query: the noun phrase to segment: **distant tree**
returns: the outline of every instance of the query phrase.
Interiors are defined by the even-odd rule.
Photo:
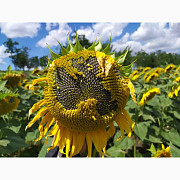
[[[29,70],[31,68],[37,68],[40,64],[38,56],[33,57],[29,58],[28,62],[28,66]]]
[[[42,56],[44,57],[40,57],[39,62],[41,67],[45,68],[46,67],[48,63],[47,56]]]
[[[19,54],[20,50],[20,49],[15,46],[19,45],[19,43],[15,41],[13,42],[11,38],[7,38],[9,39],[7,41],[3,43],[7,48],[5,51],[5,53],[10,53],[10,56],[8,56],[12,59],[12,63],[13,62],[17,61],[15,59],[18,52]],[[16,68],[17,68],[16,64],[13,63],[15,67]]]
[[[15,66],[21,69],[21,67],[24,71],[25,66],[28,66],[28,47],[23,47],[21,51],[20,49],[20,52],[15,55],[14,54],[13,60],[14,61],[12,61]]]

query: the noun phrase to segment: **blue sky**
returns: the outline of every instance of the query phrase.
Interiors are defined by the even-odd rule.
[[[147,52],[152,52],[160,49],[167,52],[172,52],[179,53],[180,47],[180,23],[168,23],[164,22],[160,23],[159,22],[151,23],[153,22],[147,23],[146,22],[140,23],[125,23],[127,22],[119,23],[111,22],[89,23],[80,23],[76,22],[70,23],[55,23],[47,22],[49,23],[31,22],[22,23],[16,22],[12,23],[8,22],[0,23],[0,70],[6,70],[10,63],[14,70],[14,67],[10,60],[9,55],[4,53],[6,47],[2,44],[9,38],[19,43],[19,47],[25,46],[29,48],[29,57],[37,56],[39,57],[46,56],[50,55],[47,45],[48,44],[54,52],[59,52],[60,47],[55,39],[58,39],[63,45],[67,44],[67,36],[68,32],[71,35],[74,31],[76,24],[77,34],[85,34],[91,43],[101,34],[101,39],[102,43],[108,41],[111,33],[112,33],[112,42],[113,46],[117,51],[122,50],[128,46],[132,49],[134,53],[142,49]]]

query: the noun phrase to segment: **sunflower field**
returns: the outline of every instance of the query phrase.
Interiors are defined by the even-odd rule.
[[[116,122],[113,122],[114,131],[107,142],[105,157],[180,157],[180,72],[180,66],[169,64],[168,66],[156,67],[157,68],[145,67],[133,67],[126,76],[126,78],[130,79],[134,87],[136,97],[132,95],[132,98],[129,97],[126,105],[124,115],[126,115],[126,110],[135,124],[131,124],[133,131],[129,131],[127,126],[124,125],[125,131],[125,136],[123,136],[124,130],[122,131]],[[29,111],[38,102],[43,102],[44,89],[45,83],[42,81],[37,81],[38,78],[42,79],[47,77],[48,69],[40,70],[37,68],[32,71],[12,71],[10,65],[6,71],[0,71],[0,157],[45,157],[48,149],[52,144],[53,136],[39,138],[41,135],[41,126],[28,124],[33,118],[36,119],[35,115]],[[92,145],[92,157],[97,157],[101,156],[97,148]],[[83,152],[78,154],[78,157],[86,157],[87,153],[87,149]],[[48,131],[52,131],[51,136],[53,133],[52,124],[45,124],[50,127]],[[93,69],[91,65],[88,65],[88,70]],[[50,54],[55,56],[57,55],[52,53]],[[43,121],[42,115],[40,118]],[[126,137],[126,131],[128,135]]]

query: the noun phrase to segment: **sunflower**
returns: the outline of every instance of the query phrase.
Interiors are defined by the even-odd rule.
[[[12,112],[17,108],[20,101],[19,98],[18,98],[12,94],[13,95],[6,95],[4,94],[2,98],[0,95],[0,115],[7,114],[5,113]]]
[[[144,73],[151,69],[150,67],[147,67],[143,69],[142,73]]]
[[[159,88],[154,88],[152,89],[151,89],[144,93],[139,103],[141,105],[139,106],[144,106],[147,101],[152,99],[156,94],[160,94],[160,92]]]
[[[154,72],[159,74],[164,71],[164,69],[159,67],[157,67],[154,71]]]
[[[140,71],[137,70],[133,71],[133,73],[128,77],[130,78],[134,76],[139,74],[139,72]]]
[[[40,75],[41,73],[41,71],[37,68],[35,68],[32,72],[33,75]]]
[[[152,80],[160,76],[159,75],[159,74],[155,72],[154,72],[148,76],[145,80],[146,83],[148,83]]]
[[[147,70],[144,76],[144,80],[145,79],[153,72],[153,69],[149,69],[149,71]]]
[[[164,73],[168,73],[169,72],[175,68],[175,65],[173,64],[168,65],[164,70]]]
[[[40,135],[37,141],[44,137],[50,128],[50,130],[46,138],[54,136],[53,144],[48,150],[52,149],[58,146],[61,153],[66,154],[66,157],[72,157],[79,153],[84,143],[86,143],[88,151],[87,157],[91,157],[92,147],[92,143],[93,143],[98,152],[104,157],[104,153],[106,153],[106,145],[109,137],[114,135],[115,129],[113,122],[117,123],[121,131],[121,136],[116,140],[120,140],[124,135],[126,131],[130,137],[135,124],[131,119],[125,108],[129,94],[130,93],[135,102],[135,94],[133,85],[130,80],[124,77],[120,74],[119,65],[110,51],[110,41],[106,48],[102,51],[100,51],[102,47],[99,39],[99,43],[94,42],[92,46],[87,49],[84,49],[79,42],[76,34],[76,43],[73,47],[68,37],[69,44],[66,50],[60,43],[62,56],[59,55],[52,52],[50,48],[51,56],[53,61],[49,67],[47,76],[34,80],[32,84],[33,85],[43,82],[45,82],[44,93],[44,99],[36,103],[29,111],[29,116],[40,108],[36,116],[32,119],[26,127],[26,129],[32,126],[38,119],[42,117],[39,127]]]
[[[159,150],[156,151],[156,155],[155,153],[153,157],[172,157],[170,150],[170,146],[169,145],[166,149],[165,147],[162,143],[162,150],[157,149]]]
[[[6,86],[11,89],[18,86],[21,86],[22,75],[20,74],[8,73],[10,74],[8,74],[3,77],[2,76],[2,80],[7,80]]]
[[[179,71],[180,70],[180,66],[178,66],[175,70],[175,71]]]
[[[168,96],[171,98],[173,98],[175,94],[176,98],[177,97],[180,90],[180,85],[176,87],[174,86],[172,87],[171,92],[169,92]]]

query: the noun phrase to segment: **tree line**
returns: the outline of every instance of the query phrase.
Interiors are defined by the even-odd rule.
[[[128,52],[126,56],[126,59],[123,65],[128,65],[134,61],[135,61],[135,66],[140,67],[140,66],[145,67],[159,67],[173,63],[171,64],[179,65],[180,63],[180,54],[176,53],[168,53],[164,51],[160,50],[158,50],[154,52],[148,53],[143,50],[137,51],[139,52],[133,53],[132,47],[127,47],[123,50],[117,51],[114,48],[112,44],[110,48],[112,50],[110,51],[115,51],[115,56],[119,56],[125,53],[128,48]],[[42,68],[46,67],[48,62],[47,57],[47,56],[40,57],[36,56],[32,57],[29,58],[29,53],[28,55],[29,48],[27,47],[18,48],[16,47],[20,44],[18,42],[14,41],[10,38],[3,44],[7,47],[5,53],[9,53],[11,55],[9,56],[12,60],[12,64],[13,63],[16,69],[19,68],[24,70],[26,66],[28,69],[35,68],[41,66]],[[83,47],[87,48],[93,43],[90,43],[88,39],[83,35],[78,35],[79,42],[80,42]],[[103,49],[107,46],[108,42],[102,44]],[[75,42],[75,35],[71,36],[72,41]],[[61,52],[58,53],[61,54]]]

